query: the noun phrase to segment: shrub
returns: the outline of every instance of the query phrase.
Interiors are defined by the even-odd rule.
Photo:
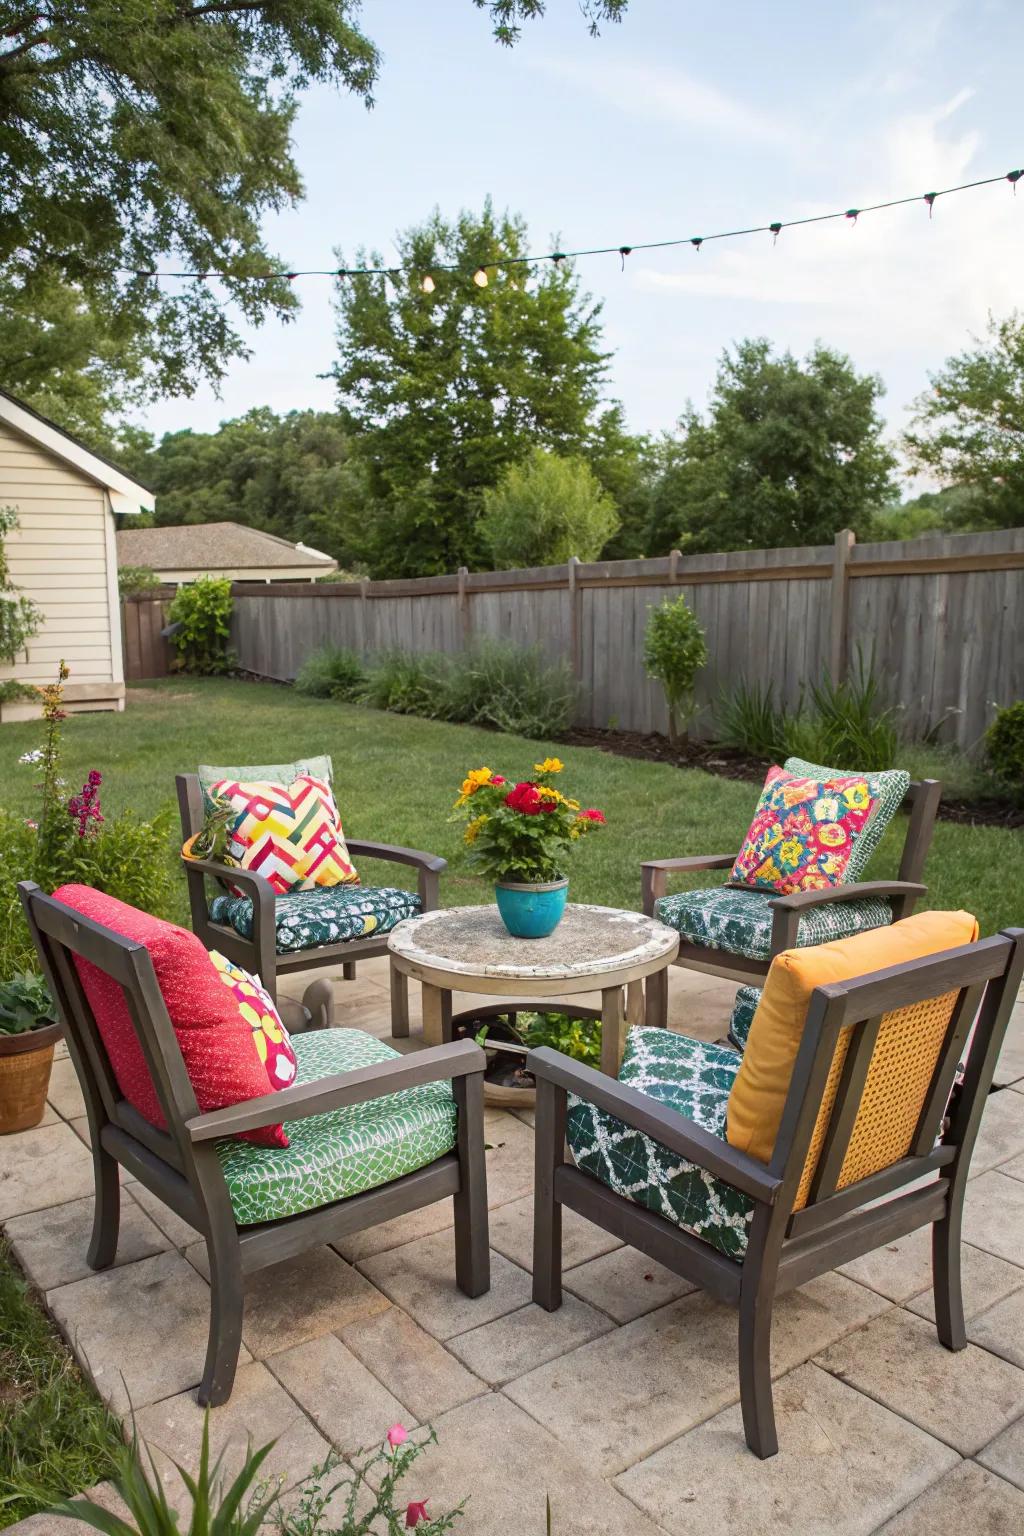
[[[118,582],[119,592],[122,597],[137,595],[161,587],[161,580],[150,567],[125,565],[118,568]]]
[[[574,555],[584,561],[596,559],[609,539],[617,532],[621,522],[613,502],[584,458],[564,457],[537,447],[521,463],[509,465],[495,487],[484,490],[480,532],[497,569],[518,568],[562,564]]]
[[[1024,700],[1000,709],[985,736],[985,753],[988,764],[999,779],[1018,788],[1024,788]]]
[[[42,615],[36,604],[21,594],[11,581],[4,546],[4,537],[18,526],[17,512],[12,506],[0,507],[0,659],[12,665],[32,637],[38,633],[42,622]]]
[[[179,589],[169,608],[169,621],[178,628],[170,637],[177,654],[175,665],[176,669],[201,675],[220,675],[232,671],[236,659],[228,648],[233,601],[230,580],[204,577]]]
[[[576,704],[577,687],[567,662],[547,660],[540,648],[521,648],[489,639],[452,658],[442,685],[437,718],[485,726],[535,739],[562,736],[572,722]]]
[[[696,674],[706,663],[708,655],[703,628],[682,595],[674,599],[665,599],[660,606],[650,611],[645,637],[644,660],[649,675],[661,682],[668,708],[670,741],[677,743],[696,711],[694,694]]]
[[[894,710],[881,706],[879,681],[870,664],[859,651],[856,664],[850,676],[837,684],[826,672],[819,683],[811,686],[810,744],[801,753],[822,764],[854,768],[860,771],[884,770],[894,767],[898,748],[898,737],[894,722]]]
[[[57,1013],[46,982],[40,975],[25,970],[0,983],[0,1036],[29,1032],[57,1021]]]
[[[445,657],[429,653],[418,655],[398,650],[382,652],[372,660],[368,669],[362,697],[365,703],[374,708],[437,719],[449,718],[440,707],[439,701],[448,665]]]
[[[773,684],[748,683],[741,679],[732,689],[721,689],[715,708],[716,740],[723,745],[755,757],[779,761],[793,752],[793,740],[798,717],[776,700]]]
[[[361,657],[352,649],[327,647],[308,656],[296,675],[294,686],[299,693],[309,697],[354,701],[361,698],[366,684],[366,672]]]

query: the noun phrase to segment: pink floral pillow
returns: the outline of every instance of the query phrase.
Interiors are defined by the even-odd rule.
[[[220,979],[229,989],[235,1000],[240,1017],[249,1025],[257,1055],[265,1068],[272,1088],[281,1089],[290,1085],[296,1077],[297,1062],[290,1038],[273,1001],[258,979],[216,951],[210,951],[210,957]]]
[[[878,803],[865,776],[849,776],[827,780],[793,777],[777,766],[769,770],[754,818],[732,870],[729,883],[786,894],[842,884],[856,842],[875,814]]]

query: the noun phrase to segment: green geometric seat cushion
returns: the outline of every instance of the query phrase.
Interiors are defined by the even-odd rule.
[[[712,887],[665,896],[656,901],[655,912],[660,921],[677,930],[686,942],[755,959],[769,958],[773,917],[772,906],[778,893],[726,887]],[[886,900],[872,897],[851,901],[830,903],[811,908],[799,918],[797,946],[817,945],[892,923],[892,908]]]
[[[660,1215],[737,1260],[745,1254],[754,1204],[749,1197],[617,1118],[572,1094],[568,1096],[567,1139],[577,1166],[629,1200]],[[656,1028],[634,1028],[629,1032],[619,1081],[635,1088],[725,1141],[727,1100],[742,1059],[735,1051]]]
[[[289,1216],[370,1190],[423,1167],[454,1148],[457,1134],[457,1113],[449,1082],[441,1081],[399,1091],[380,1098],[283,1123],[291,1145],[287,1149],[267,1148],[229,1137],[215,1144],[237,1223],[247,1225]],[[331,1029],[292,1036],[297,1063],[296,1083],[307,1083],[395,1058],[400,1053],[370,1035],[354,1029]]]
[[[877,801],[877,810],[856,839],[845,871],[843,883],[856,883],[861,879],[872,855],[906,795],[911,781],[909,773],[904,770],[889,770],[864,774],[872,797]],[[793,756],[783,764],[785,771],[799,777],[836,778],[861,773],[858,769],[844,770],[817,765]]]
[[[421,910],[420,897],[414,892],[396,888],[353,886],[324,887],[277,895],[275,902],[276,951],[285,953],[354,940],[373,934],[384,934],[405,918],[418,915]],[[213,921],[227,924],[245,939],[252,939],[253,909],[251,898],[218,894],[210,903],[210,916]]]
[[[752,1022],[762,995],[761,988],[742,986],[737,991],[728,1027],[728,1037],[731,1044],[741,1052],[745,1049]]]

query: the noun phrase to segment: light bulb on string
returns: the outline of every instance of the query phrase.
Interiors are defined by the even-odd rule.
[[[473,281],[478,287],[483,288],[487,287],[489,279],[485,268],[481,266],[477,268],[473,274]]]
[[[561,267],[566,259],[565,254],[560,252],[554,252],[551,257],[552,263],[557,267]]]
[[[429,294],[435,291],[436,285],[430,273],[424,275],[421,281],[420,286],[423,292]]]

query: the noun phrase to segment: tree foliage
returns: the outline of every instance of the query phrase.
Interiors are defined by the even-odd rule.
[[[611,499],[584,458],[566,458],[537,447],[520,463],[507,466],[496,486],[484,491],[481,533],[495,569],[509,569],[562,564],[574,555],[583,562],[596,559],[621,522]]]
[[[662,683],[668,709],[669,739],[675,743],[685,731],[695,712],[695,685],[697,672],[707,663],[708,655],[704,631],[684,596],[666,600],[650,611],[645,632],[644,661],[648,674]]]
[[[534,446],[608,463],[622,434],[618,410],[600,408],[608,354],[601,350],[600,309],[580,288],[570,264],[550,264],[531,277],[527,269],[499,265],[503,259],[527,254],[524,221],[509,214],[496,215],[488,201],[479,217],[464,211],[453,223],[438,214],[397,237],[399,261],[413,273],[340,282],[337,295],[339,359],[334,371],[341,405],[358,434],[358,452],[367,469],[369,502],[361,549],[374,574],[382,577],[430,574],[485,565],[488,557],[480,525],[483,492]],[[378,253],[360,253],[361,264],[383,265]],[[488,274],[487,286],[478,286],[471,274],[482,267]],[[417,273],[432,274],[433,290],[424,292]]]
[[[973,348],[950,358],[932,381],[932,388],[917,400],[913,427],[905,436],[905,446],[912,463],[953,487],[971,491],[973,527],[1012,527],[1024,524],[1024,316],[1014,313],[1002,320],[990,318],[986,340],[977,339]]]
[[[775,357],[767,339],[748,339],[722,355],[706,420],[692,407],[682,416],[680,435],[662,444],[662,469],[652,489],[648,553],[662,555],[675,546],[688,552],[827,543],[844,526],[862,535],[869,530],[873,511],[892,498],[894,458],[882,440],[882,424],[876,408],[883,384],[876,376],[858,375],[847,357],[818,343],[803,364],[787,352]]]

